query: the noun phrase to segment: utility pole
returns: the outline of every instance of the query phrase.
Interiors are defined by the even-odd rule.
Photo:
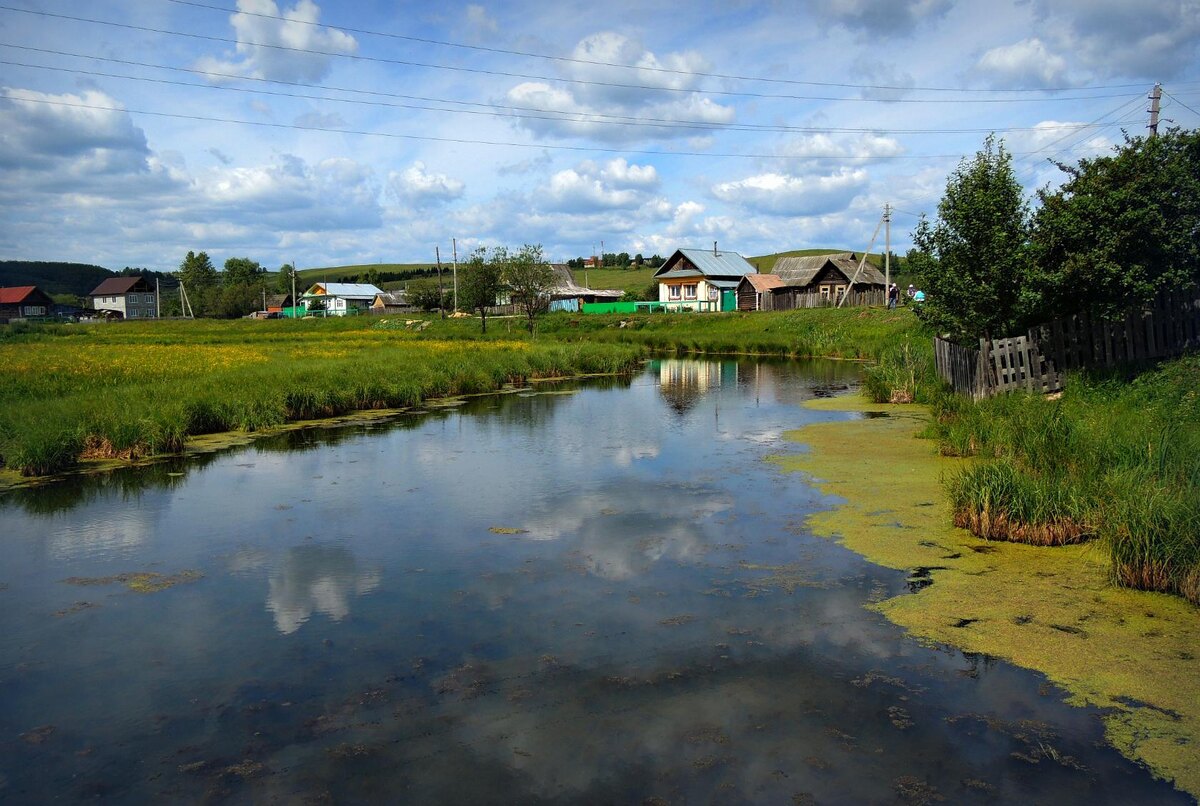
[[[435,245],[435,254],[437,262],[437,268],[439,295],[438,306],[441,318],[444,319],[446,315],[445,314],[443,301],[442,266],[440,259],[440,247]]]
[[[1151,106],[1149,110],[1150,116],[1150,121],[1148,127],[1152,138],[1157,136],[1159,119],[1161,96],[1162,90],[1161,83],[1156,83],[1149,97],[1151,101]]]
[[[155,309],[155,318],[161,318],[161,302],[160,279],[156,277]]]
[[[292,296],[291,298],[292,318],[296,318],[297,299],[296,298],[296,287],[295,283],[297,270],[294,260],[291,267],[291,282]]]
[[[890,277],[890,218],[891,212],[889,203],[885,203],[884,213],[885,231],[885,301],[890,293],[891,288]]]
[[[453,278],[454,302],[454,312],[458,313],[458,297],[457,274],[457,261],[456,238],[452,238]]]

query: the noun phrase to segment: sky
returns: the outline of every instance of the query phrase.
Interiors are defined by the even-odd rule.
[[[668,255],[677,248],[721,248],[748,256],[817,247],[881,249],[889,228],[879,227],[885,204],[892,206],[891,247],[906,252],[919,214],[934,214],[950,173],[994,132],[1012,154],[1016,173],[1029,195],[1062,181],[1056,164],[1108,153],[1125,136],[1146,134],[1150,89],[1162,82],[1162,125],[1200,126],[1200,0],[819,0],[784,2],[654,0],[454,2],[345,0],[0,0],[0,259],[69,261],[174,271],[188,251],[206,251],[218,267],[229,257],[248,257],[268,268],[433,262],[483,246],[537,244],[555,262],[602,251]]]

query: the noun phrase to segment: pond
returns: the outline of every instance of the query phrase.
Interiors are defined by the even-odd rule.
[[[652,361],[635,377],[552,383],[367,423],[286,432],[240,448],[7,492],[0,506],[0,801],[215,801],[481,803],[547,802],[898,803],[1029,801],[1071,803],[1187,800],[1105,745],[1097,711],[1067,706],[1044,678],[1001,662],[917,642],[863,605],[908,592],[905,573],[882,569],[805,529],[806,515],[835,505],[798,476],[782,474],[766,457],[803,448],[781,434],[816,419],[859,415],[815,412],[798,404],[856,384],[857,368],[847,364],[671,360]],[[889,495],[888,468],[864,483]]]

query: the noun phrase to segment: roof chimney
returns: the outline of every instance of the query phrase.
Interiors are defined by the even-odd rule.
[[[714,256],[718,256],[717,241],[714,241],[713,250]]]

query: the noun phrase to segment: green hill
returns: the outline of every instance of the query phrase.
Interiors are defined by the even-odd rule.
[[[113,271],[97,265],[62,262],[20,261],[0,261],[0,286],[6,287],[34,285],[47,294],[70,294],[78,296],[85,296],[104,280],[117,274]]]

